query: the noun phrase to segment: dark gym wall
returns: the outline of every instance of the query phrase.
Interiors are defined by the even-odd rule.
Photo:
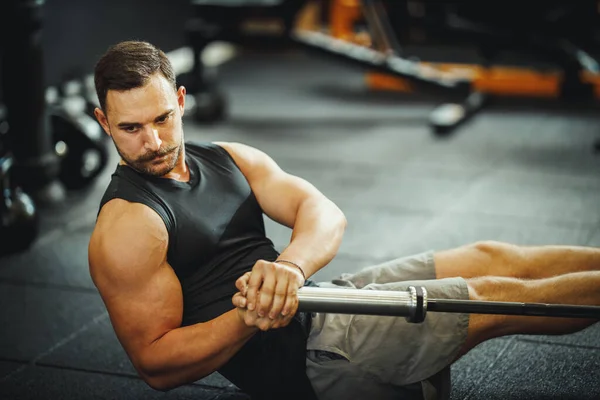
[[[133,39],[147,40],[168,51],[185,46],[184,23],[191,15],[190,0],[46,0],[43,13],[44,17],[42,40],[44,48],[45,76],[47,85],[56,85],[69,73],[91,73],[95,62],[108,46],[120,40]]]

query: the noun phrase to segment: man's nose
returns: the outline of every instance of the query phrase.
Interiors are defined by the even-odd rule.
[[[159,136],[158,130],[154,127],[150,127],[146,136],[146,140],[145,145],[148,149],[153,151],[157,151],[161,148],[162,141]]]

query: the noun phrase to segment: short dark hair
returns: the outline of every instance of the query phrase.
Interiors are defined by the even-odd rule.
[[[131,40],[120,42],[111,46],[98,61],[95,67],[94,80],[96,92],[101,109],[106,111],[106,98],[109,90],[123,91],[141,87],[145,85],[153,74],[159,72],[176,88],[176,79],[171,62],[163,51],[148,42]]]

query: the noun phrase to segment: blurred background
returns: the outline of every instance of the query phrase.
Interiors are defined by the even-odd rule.
[[[94,64],[109,46],[124,39],[146,40],[162,48],[173,61],[179,83],[188,89],[184,127],[187,141],[239,141],[266,151],[287,171],[307,179],[341,207],[350,222],[339,255],[313,278],[321,281],[393,258],[431,249],[440,250],[482,240],[498,240],[524,245],[563,244],[600,247],[600,4],[593,0],[530,2],[322,0],[104,0],[3,0],[0,6],[0,182],[3,195],[0,207],[0,399],[249,398],[218,374],[167,393],[154,392],[139,379],[115,337],[103,304],[88,274],[87,248],[101,197],[120,158],[92,115],[97,104],[92,79]],[[597,324],[577,334],[565,336],[512,336],[485,342],[453,366],[453,399],[600,399],[600,329]],[[291,231],[265,218],[266,229],[279,251],[288,244]]]

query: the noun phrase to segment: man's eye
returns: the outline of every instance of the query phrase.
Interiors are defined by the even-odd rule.
[[[158,123],[163,123],[167,121],[169,117],[169,115],[165,116],[164,116],[158,119]]]
[[[136,132],[138,128],[134,126],[131,126],[126,128],[125,127],[125,131],[129,133],[134,133]]]

